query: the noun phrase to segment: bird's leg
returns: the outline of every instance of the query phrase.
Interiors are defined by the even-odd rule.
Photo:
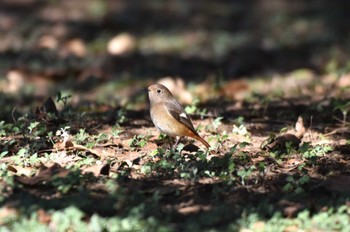
[[[176,136],[176,141],[173,147],[174,151],[175,150],[181,138],[180,136]]]

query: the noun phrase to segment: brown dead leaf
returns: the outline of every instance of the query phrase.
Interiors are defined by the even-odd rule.
[[[38,47],[42,48],[53,49],[57,49],[58,47],[59,42],[58,42],[57,38],[51,35],[45,35],[40,38],[38,43]]]
[[[86,147],[85,146],[73,143],[71,140],[66,140],[68,141],[58,142],[54,144],[54,148],[51,150],[63,150],[67,151],[74,150],[84,151],[91,152],[89,153],[96,155],[94,156],[100,157],[101,155],[98,149],[94,149]]]
[[[292,166],[297,166],[304,161],[301,160],[296,158],[291,158],[293,159],[288,159],[284,164],[287,166],[291,167]]]
[[[70,163],[80,160],[81,158],[75,155],[70,155],[65,151],[60,151],[56,152],[52,152],[50,155],[50,160],[62,166],[64,166]]]
[[[299,116],[295,125],[295,135],[298,139],[302,139],[304,136],[306,132],[306,129],[304,125],[303,118],[300,116]]]
[[[89,172],[94,174],[94,176],[99,177],[97,176],[104,175],[108,176],[109,174],[110,169],[110,165],[108,164],[96,164],[98,165],[94,165],[84,169],[83,170],[82,172],[85,173],[89,173]]]
[[[164,185],[177,186],[188,186],[191,182],[187,180],[181,179],[173,179],[171,180],[164,180],[163,183]]]
[[[98,150],[93,149],[85,147],[86,146],[75,144],[72,145],[74,146],[69,148],[72,150],[78,150],[87,151],[97,156],[98,157],[102,156],[101,155]]]
[[[220,93],[223,97],[232,99],[237,100],[242,100],[245,96],[249,90],[249,86],[247,82],[245,80],[241,79],[239,80],[232,80],[226,83],[225,85],[221,86]]]
[[[53,149],[56,150],[61,150],[68,149],[74,146],[73,142],[71,140],[67,140],[67,141],[58,142],[53,145]]]
[[[342,75],[339,79],[337,83],[337,85],[339,88],[343,88],[348,87],[350,86],[350,73],[345,73],[347,74]]]
[[[41,183],[51,181],[54,176],[63,177],[64,177],[68,175],[70,171],[64,168],[57,164],[55,164],[48,168],[46,167],[41,168],[36,175],[32,177],[20,176],[16,176],[15,180],[20,183],[26,185],[32,186],[36,185],[40,185]]]
[[[117,149],[110,147],[95,147],[93,150],[95,153],[99,155],[99,159],[102,161],[106,160],[109,157],[113,157],[117,156],[122,153],[121,149]]]
[[[21,71],[17,70],[12,70],[8,72],[6,76],[8,84],[7,83],[7,88],[2,91],[10,93],[15,93],[19,91],[25,84],[25,80],[26,78],[25,74]]]
[[[127,53],[128,53],[134,50],[136,46],[136,41],[135,37],[128,33],[123,33],[114,37],[108,42],[107,49],[108,52],[113,55],[121,55]]]
[[[118,138],[114,138],[113,143],[114,144],[123,148],[129,148],[130,146],[130,140]]]
[[[197,97],[203,102],[207,101],[214,98],[216,95],[217,97],[217,93],[214,87],[212,87],[216,85],[215,84],[213,80],[207,80],[199,84],[194,87],[194,92],[196,96]]]
[[[78,38],[74,38],[76,39],[69,40],[65,45],[63,51],[64,49],[67,54],[72,54],[78,57],[82,57],[86,56],[87,50],[86,45],[84,41]]]
[[[37,212],[38,217],[38,221],[41,223],[47,224],[50,223],[51,219],[51,215],[46,212],[45,210],[41,209],[40,208]]]
[[[263,156],[259,156],[255,158],[251,158],[252,162],[255,164],[261,162],[265,160],[265,157]]]
[[[158,147],[156,143],[150,141],[149,140],[143,148],[143,150],[150,151],[157,149],[157,147]]]
[[[145,153],[140,152],[136,151],[131,151],[129,152],[125,153],[127,154],[120,155],[116,157],[118,160],[119,161],[129,161],[134,162],[136,159],[141,158],[145,156]]]
[[[284,163],[277,165],[285,172],[289,172],[299,167],[299,165],[303,162],[302,160],[293,158],[294,159],[289,159],[285,162],[282,162]]]
[[[212,184],[220,182],[220,178],[218,177],[203,177],[198,179],[198,183],[203,184]]]
[[[31,176],[32,172],[33,174],[34,169],[29,167],[23,167],[15,165],[8,165],[7,168],[7,170],[12,172],[16,174],[17,175],[21,176],[22,175],[27,176]]]
[[[139,164],[139,162],[146,154],[141,152],[133,151],[115,156],[117,157],[118,162],[113,165],[111,169],[115,172],[121,168],[122,167],[126,165],[129,167],[133,167],[134,168],[138,166],[134,164]]]
[[[300,142],[302,141],[293,134],[284,134],[274,139],[263,148],[270,150],[268,151],[276,151],[281,150],[285,151],[287,149],[286,145],[288,144],[286,143],[291,143],[291,148],[292,146],[295,150],[296,149],[299,147]]]
[[[185,215],[189,214],[196,213],[203,211],[207,211],[211,209],[211,207],[210,206],[202,205],[189,205],[191,206],[187,206],[179,208],[178,211],[179,213]]]
[[[295,149],[298,149],[302,139],[303,138],[306,131],[306,128],[304,127],[303,118],[299,116],[295,125],[295,129],[292,131],[288,131],[288,132],[277,137],[269,137],[268,139],[264,140],[260,147],[264,150],[265,149],[269,150],[270,151],[276,151],[280,150],[282,151],[286,151],[287,147],[287,143],[290,143],[290,146]]]

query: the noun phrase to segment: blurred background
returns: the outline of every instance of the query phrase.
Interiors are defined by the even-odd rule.
[[[16,105],[18,111],[24,110],[35,102],[42,101],[49,96],[56,96],[57,92],[72,96],[72,104],[80,104],[84,101],[92,101],[115,106],[121,105],[131,108],[144,108],[145,96],[140,91],[149,84],[158,81],[174,86],[173,91],[180,93],[183,102],[189,104],[196,98],[204,102],[219,98],[231,100],[245,99],[253,93],[264,94],[274,92],[285,97],[303,94],[318,95],[325,95],[330,88],[347,87],[350,83],[348,73],[350,66],[349,58],[350,36],[350,2],[344,1],[314,0],[309,1],[265,0],[246,1],[242,0],[204,0],[200,1],[174,0],[165,1],[159,0],[59,0],[0,0],[0,103],[4,106],[0,119],[9,119],[8,115]],[[322,85],[309,90],[303,88],[323,82]]]

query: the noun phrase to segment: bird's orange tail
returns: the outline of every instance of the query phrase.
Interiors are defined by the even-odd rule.
[[[193,137],[193,138],[199,141],[208,149],[210,148],[210,147],[209,143],[202,138],[202,137],[196,135],[194,136]]]

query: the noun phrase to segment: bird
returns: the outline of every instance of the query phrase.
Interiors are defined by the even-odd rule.
[[[163,85],[159,84],[154,84],[148,87],[148,92],[150,103],[150,114],[153,124],[163,133],[171,137],[175,137],[176,141],[173,148],[175,148],[182,137],[187,136],[200,141],[208,150],[210,147],[209,143],[202,138],[195,129],[190,118],[181,105],[174,97],[168,88]]]

